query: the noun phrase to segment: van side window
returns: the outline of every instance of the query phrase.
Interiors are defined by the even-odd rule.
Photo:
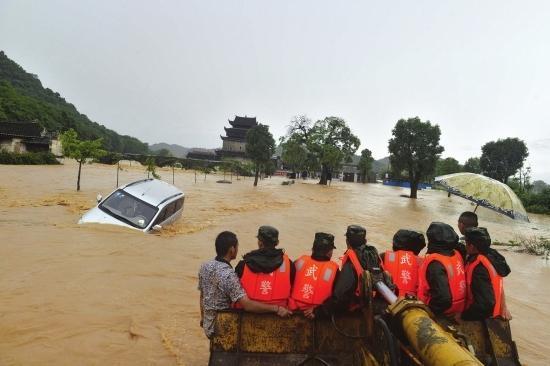
[[[174,201],[166,206],[166,214],[165,219],[167,219],[175,213],[176,209],[175,210],[176,204],[176,202]]]
[[[184,199],[182,198],[181,198],[176,201],[176,206],[175,211],[177,211],[181,209],[182,208]]]
[[[168,219],[177,211],[176,208],[176,201],[171,203],[164,207],[159,215],[155,221],[155,225],[160,224],[164,221]]]

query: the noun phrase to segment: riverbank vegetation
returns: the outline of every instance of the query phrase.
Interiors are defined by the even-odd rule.
[[[545,237],[539,236],[533,235],[535,236],[518,236],[514,239],[504,243],[502,242],[494,242],[493,244],[494,246],[507,247],[514,251],[543,257],[550,260],[550,239]]]
[[[49,152],[35,152],[13,153],[9,152],[5,150],[0,150],[0,164],[17,165],[55,165],[60,164],[59,162],[53,154]]]

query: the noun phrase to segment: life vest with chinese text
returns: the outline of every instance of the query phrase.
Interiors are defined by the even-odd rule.
[[[474,299],[471,287],[474,269],[480,264],[485,267],[489,274],[495,298],[495,305],[492,312],[492,317],[502,316],[501,307],[502,303],[503,283],[503,279],[497,272],[488,258],[481,254],[478,254],[476,259],[472,262],[466,264],[466,280],[467,288],[466,309],[472,305]]]
[[[410,251],[401,250],[393,251],[389,250],[385,252],[384,259],[384,269],[390,273],[392,277],[392,279],[398,290],[397,295],[400,296],[404,296],[408,294],[416,295],[418,287],[418,275],[420,266],[422,263],[422,258],[420,258]]]
[[[427,254],[420,269],[419,278],[418,291],[417,293],[418,299],[429,305],[431,300],[430,288],[426,277],[428,265],[432,262],[437,261],[443,265],[446,272],[452,299],[450,308],[445,311],[445,314],[453,314],[462,312],[464,308],[466,296],[466,278],[463,261],[462,257],[459,252],[455,250],[453,256],[447,256],[435,253]]]
[[[309,256],[304,255],[295,261],[296,274],[289,303],[289,308],[303,310],[321,304],[332,295],[333,283],[338,270],[338,264],[330,260],[326,261],[318,261],[313,259]]]
[[[287,255],[283,253],[283,261],[279,268],[270,273],[253,273],[245,263],[243,274],[240,280],[243,287],[247,295],[250,299],[264,303],[273,304],[283,306],[287,306],[287,301],[290,296],[291,286],[290,280],[291,274],[290,261]]]

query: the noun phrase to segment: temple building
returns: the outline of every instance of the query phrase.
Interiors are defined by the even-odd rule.
[[[246,158],[246,133],[252,128],[258,125],[255,117],[246,117],[235,116],[234,121],[228,120],[231,127],[224,127],[225,131],[225,136],[220,136],[223,142],[222,148],[216,152],[223,158],[227,157],[230,158],[239,158],[243,159]]]
[[[0,122],[0,150],[5,150],[12,153],[39,152],[51,152],[57,156],[62,156],[61,144],[55,133],[49,133],[36,122]]]

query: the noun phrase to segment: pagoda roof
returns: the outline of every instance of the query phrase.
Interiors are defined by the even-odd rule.
[[[42,137],[42,133],[43,129],[38,123],[34,122],[0,122],[0,135],[13,137],[28,138],[38,138]]]
[[[246,142],[246,138],[244,137],[240,137],[224,136],[220,135],[220,138],[225,141],[225,140],[230,141],[242,142],[244,143]]]
[[[257,117],[246,117],[248,116],[243,117],[239,116],[235,116],[234,120],[233,121],[229,120],[228,121],[233,127],[250,128],[258,125],[256,118]]]
[[[242,139],[246,138],[246,137],[248,130],[249,129],[232,127],[230,128],[224,127],[225,132],[227,137],[244,138]]]

